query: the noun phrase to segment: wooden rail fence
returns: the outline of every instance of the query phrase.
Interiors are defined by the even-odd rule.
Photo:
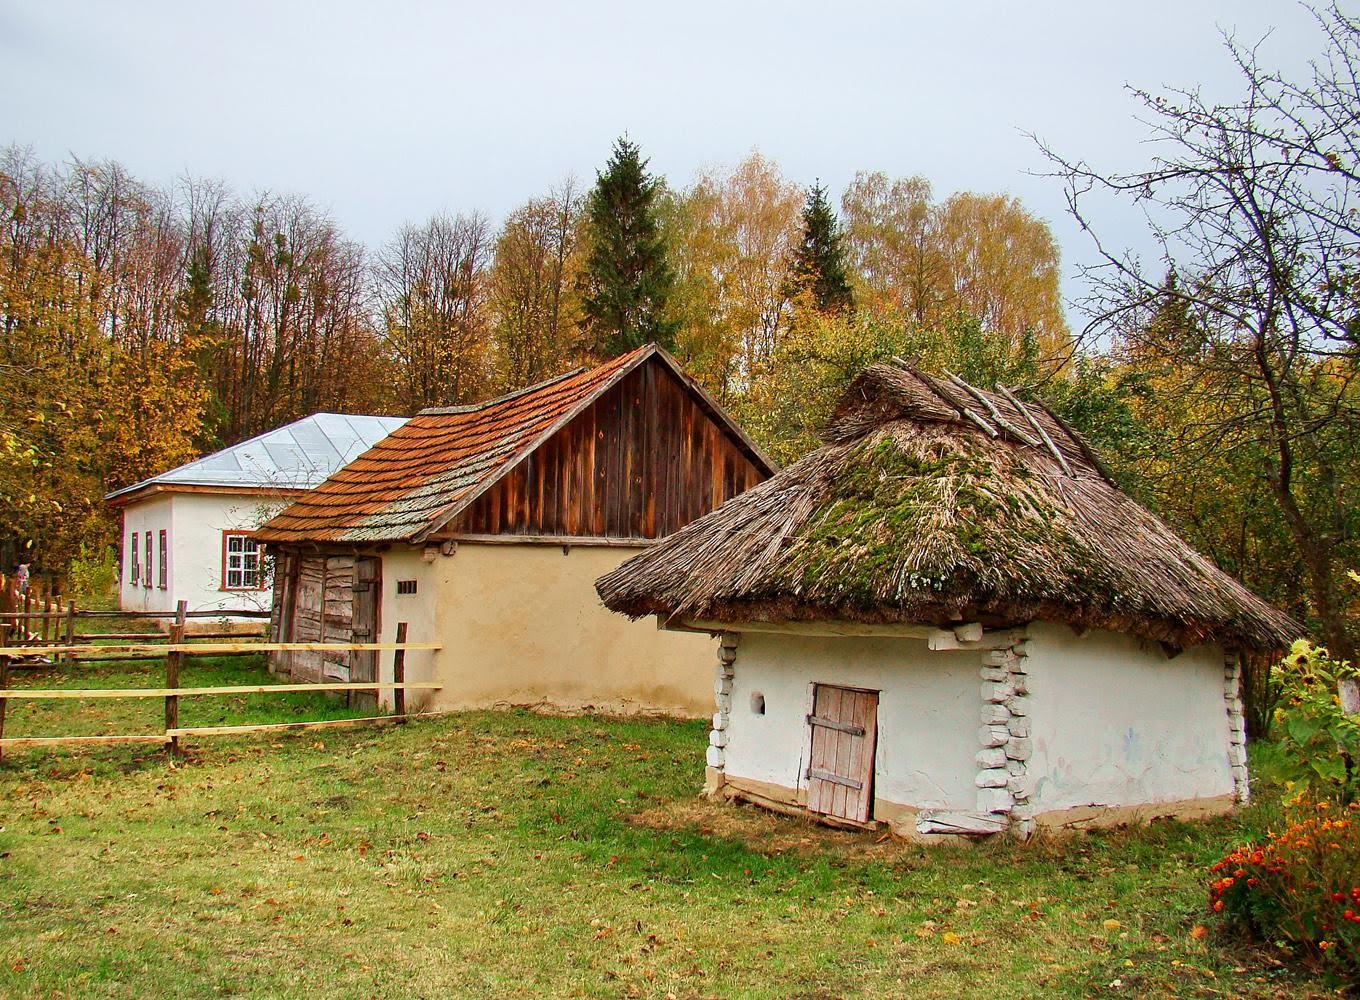
[[[48,638],[45,630],[39,639],[23,625],[18,629],[27,641],[20,645],[6,645],[7,634],[0,625],[0,755],[5,748],[113,743],[162,744],[179,753],[179,738],[299,730],[369,724],[401,724],[411,717],[406,711],[406,691],[417,690],[434,691],[443,686],[433,682],[406,682],[405,677],[406,650],[438,650],[440,644],[406,642],[407,622],[397,623],[396,643],[234,642],[193,641],[184,633],[187,617],[225,617],[223,612],[188,612],[183,600],[174,613],[77,612],[72,601],[64,612],[19,612],[3,614],[6,619],[37,620],[63,619],[66,623],[65,636]],[[391,682],[370,681],[181,687],[179,676],[185,657],[234,655],[287,650],[338,651],[394,651],[394,678]],[[388,716],[225,726],[179,726],[179,698],[220,695],[310,692],[373,692],[392,690],[395,713]],[[165,704],[165,730],[158,734],[115,734],[82,736],[4,737],[6,708],[10,701],[112,699],[162,698]],[[161,687],[101,689],[70,689],[10,688],[10,672],[15,658],[62,655],[64,664],[165,658],[165,686]],[[73,643],[75,618],[80,615],[106,617],[171,617],[175,619],[162,642],[117,642],[99,645]],[[77,638],[155,638],[137,633],[115,633]],[[208,639],[225,638],[223,633],[209,633]]]
[[[11,633],[17,632],[20,640],[57,644],[64,641],[68,644],[74,642],[77,611],[75,602],[57,594],[49,581],[45,589],[42,580],[32,580],[29,587],[21,594],[18,589],[19,583],[16,577],[0,575],[0,645],[4,644]],[[30,623],[36,624],[38,632],[29,631]]]

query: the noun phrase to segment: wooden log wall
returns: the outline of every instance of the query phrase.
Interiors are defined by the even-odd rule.
[[[657,362],[642,365],[573,420],[474,503],[446,533],[553,535],[628,538],[663,538],[766,478],[736,440],[699,406],[670,371]]]

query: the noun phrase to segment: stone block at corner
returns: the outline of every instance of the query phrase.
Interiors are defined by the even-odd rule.
[[[976,798],[978,811],[991,813],[1008,812],[1015,806],[1013,795],[1004,787],[985,787],[978,790]]]
[[[992,768],[980,771],[975,778],[975,784],[979,789],[996,788],[1005,788],[1010,778],[1008,771],[1004,768]]]

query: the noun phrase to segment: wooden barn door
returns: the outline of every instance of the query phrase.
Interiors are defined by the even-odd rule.
[[[809,780],[808,809],[812,812],[859,822],[868,822],[872,805],[878,692],[820,684],[814,687],[813,713],[807,718],[811,731],[811,762],[806,775]]]
[[[360,557],[355,560],[353,582],[353,599],[351,625],[352,643],[377,643],[379,634],[379,615],[381,592],[381,560],[375,557]],[[350,651],[349,681],[377,681],[377,651]],[[376,697],[373,692],[351,691],[350,703],[353,707],[376,711]]]
[[[323,640],[323,607],[326,560],[324,556],[306,555],[297,558],[293,573],[294,587],[286,641],[295,642],[318,642]],[[297,681],[320,681],[324,679],[322,653],[308,650],[298,650],[287,654],[289,672]]]

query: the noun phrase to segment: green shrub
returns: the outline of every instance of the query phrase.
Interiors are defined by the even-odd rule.
[[[92,552],[82,543],[79,555],[69,564],[68,581],[72,597],[82,606],[102,606],[116,604],[119,572],[114,548],[106,546]]]
[[[1340,681],[1357,676],[1349,662],[1333,660],[1325,649],[1300,640],[1276,668],[1280,694],[1273,725],[1277,740],[1271,757],[1290,798],[1284,805],[1284,826],[1281,832],[1268,832],[1264,839],[1236,849],[1213,866],[1209,895],[1211,909],[1225,920],[1227,927],[1278,946],[1350,984],[1360,983],[1360,778],[1360,717],[1343,713],[1337,688]]]
[[[1275,669],[1280,685],[1280,698],[1275,714],[1275,730],[1281,751],[1285,779],[1295,793],[1307,793],[1314,799],[1344,805],[1360,800],[1360,716],[1347,716],[1341,709],[1338,693],[1339,681],[1357,677],[1357,670],[1346,661],[1333,660],[1326,649],[1300,639]]]

